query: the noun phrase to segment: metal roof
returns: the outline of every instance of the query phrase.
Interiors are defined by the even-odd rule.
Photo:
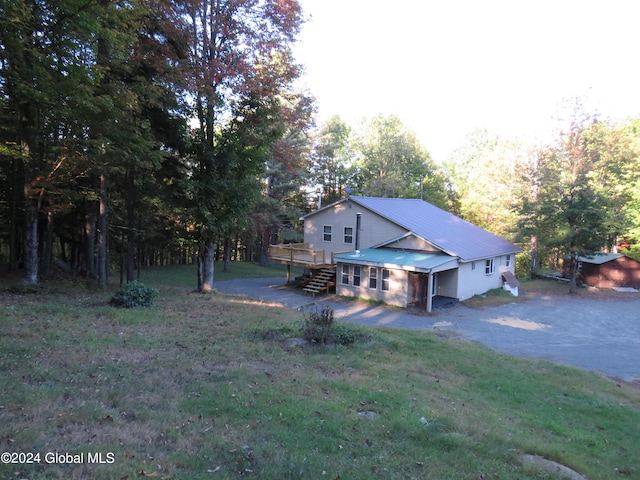
[[[335,259],[339,262],[395,268],[406,270],[424,271],[443,270],[457,267],[457,258],[442,254],[413,252],[381,248],[374,249],[363,249],[359,253],[353,252],[335,255]],[[450,263],[451,265],[447,268],[441,268]]]
[[[595,264],[600,265],[616,259],[624,256],[623,254],[619,254],[611,253],[608,254],[604,253],[597,253],[592,255],[586,256],[579,256],[578,260],[585,263]]]
[[[448,212],[420,199],[409,199],[352,196],[335,203],[340,203],[348,200],[360,205],[415,234],[449,255],[455,256],[466,262],[519,252],[520,248],[512,243]],[[331,208],[331,204],[324,208]],[[305,216],[311,216],[314,212]]]

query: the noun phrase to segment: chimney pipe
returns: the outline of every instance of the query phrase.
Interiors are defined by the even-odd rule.
[[[361,215],[363,215],[359,212],[357,213],[356,214],[356,222],[355,243],[355,250],[358,251],[360,250],[360,237],[361,219]]]

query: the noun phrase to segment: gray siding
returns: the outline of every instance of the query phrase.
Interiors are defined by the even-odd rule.
[[[510,258],[509,267],[506,266],[506,255],[502,255],[497,257],[493,257],[494,267],[493,273],[489,274],[486,273],[486,259],[469,262],[460,263],[459,268],[459,285],[457,298],[462,301],[477,295],[486,293],[489,290],[496,288],[502,288],[503,282],[501,272],[508,270],[515,274],[515,263],[514,254],[509,254]]]
[[[315,250],[326,250],[328,260],[331,253],[339,253],[355,250],[356,232],[356,213],[361,213],[360,249],[364,249],[399,236],[408,231],[390,221],[363,207],[352,202],[340,202],[304,218],[304,241],[310,244],[309,248]],[[353,243],[344,243],[344,227],[353,227]],[[332,238],[330,242],[324,240],[324,225],[331,226],[332,232]]]

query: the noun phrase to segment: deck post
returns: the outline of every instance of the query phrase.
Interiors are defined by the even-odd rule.
[[[428,313],[432,313],[432,302],[433,294],[432,296],[433,282],[433,273],[429,272],[428,276],[427,289],[427,302],[426,309]]]
[[[286,273],[286,284],[288,285],[290,282],[291,268],[291,264],[287,264]]]

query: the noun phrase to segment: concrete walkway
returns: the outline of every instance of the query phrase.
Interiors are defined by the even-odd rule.
[[[245,296],[295,309],[311,308],[328,304],[333,308],[337,318],[363,325],[406,329],[451,331],[469,340],[476,341],[500,352],[524,357],[541,358],[594,371],[626,381],[640,381],[640,295],[619,301],[582,299],[557,296],[544,296],[526,301],[478,310],[459,305],[429,315],[417,315],[401,309],[352,301],[343,301],[333,296],[315,298],[284,286],[284,278],[231,280],[219,282],[214,286],[220,293]]]

